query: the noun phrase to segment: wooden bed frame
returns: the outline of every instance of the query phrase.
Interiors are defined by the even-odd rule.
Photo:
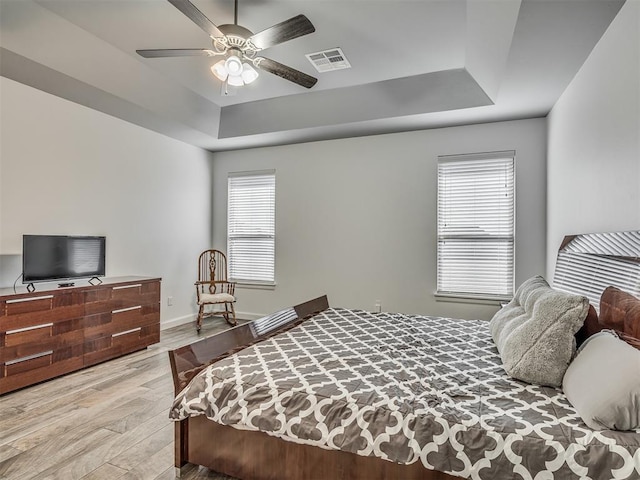
[[[395,479],[418,480],[452,480],[457,478],[441,472],[426,469],[420,461],[406,466],[373,457],[367,457],[345,452],[294,443],[256,431],[240,430],[213,422],[202,416],[195,416],[175,423],[175,459],[176,475],[180,477],[181,469],[188,463],[204,466],[218,472],[243,479],[297,480],[304,479],[358,480]],[[592,303],[607,285],[615,284],[640,297],[640,231],[605,234],[590,234],[567,237],[559,249],[555,288],[587,295]],[[176,395],[206,366],[246,347],[289,329],[329,307],[327,297],[323,296],[234,328],[184,347],[169,352]],[[589,286],[589,291],[575,291],[575,285],[570,279],[576,272],[570,268],[582,264],[585,255],[600,258],[605,265],[613,260],[627,266],[625,277],[604,276],[595,293],[593,284]],[[593,277],[592,265],[584,267]],[[629,256],[629,248],[636,251]],[[566,269],[572,275],[564,275]],[[580,285],[579,290],[588,288]]]
[[[398,478],[409,480],[450,480],[456,478],[440,472],[425,469],[420,462],[409,465],[397,464],[374,457],[366,457],[347,452],[328,450],[313,446],[297,444],[274,437],[261,432],[240,430],[213,422],[202,416],[196,416],[175,423],[175,458],[176,476],[180,476],[182,470],[188,463],[204,466],[221,473],[243,479],[299,480],[316,478],[338,480],[368,480]],[[327,297],[323,296],[262,318],[230,329],[221,333],[169,352],[176,395],[206,366],[246,347],[294,327],[303,321],[329,308]],[[215,438],[215,448],[211,443]]]

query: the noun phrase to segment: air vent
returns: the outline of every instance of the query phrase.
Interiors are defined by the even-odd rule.
[[[306,56],[316,69],[319,72],[324,72],[349,68],[352,67],[340,48],[334,48],[327,50],[314,53],[306,54]]]

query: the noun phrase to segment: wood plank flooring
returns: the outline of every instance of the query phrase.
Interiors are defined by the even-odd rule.
[[[196,333],[194,324],[189,324],[162,331],[160,343],[138,352],[15,392],[0,396],[0,479],[13,480],[163,480],[176,478],[173,463],[173,422],[169,420],[168,413],[173,397],[173,387],[167,351],[229,328],[222,318],[205,319],[200,338]],[[233,479],[201,467],[193,467],[183,472],[181,479],[192,480],[210,479],[227,480]]]

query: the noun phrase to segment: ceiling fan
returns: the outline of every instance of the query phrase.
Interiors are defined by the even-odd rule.
[[[228,95],[227,85],[238,87],[252,82],[259,76],[253,66],[307,88],[313,87],[317,81],[316,78],[266,57],[258,56],[258,52],[282,43],[314,32],[315,28],[306,16],[301,14],[270,27],[255,34],[237,23],[238,11],[238,0],[235,0],[234,23],[215,26],[190,0],[167,0],[210,36],[212,40],[212,49],[155,49],[135,50],[140,56],[147,58],[172,57],[186,56],[225,57],[211,67],[213,74],[223,82],[223,93]]]

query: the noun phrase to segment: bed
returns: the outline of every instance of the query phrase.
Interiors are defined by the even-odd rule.
[[[243,479],[291,479],[314,478],[351,479],[555,478],[560,479],[594,478],[640,479],[640,431],[594,430],[587,426],[559,388],[533,385],[508,377],[486,321],[453,319],[394,313],[376,313],[329,307],[326,295],[170,352],[176,397],[170,416],[175,420],[175,464],[178,470],[188,462]],[[604,289],[614,284],[637,294],[640,277],[640,232],[619,232],[611,234],[583,235],[567,238],[559,251],[555,288],[587,295],[593,306]],[[581,280],[576,268],[586,268],[591,274]],[[634,324],[625,330],[635,335]]]

